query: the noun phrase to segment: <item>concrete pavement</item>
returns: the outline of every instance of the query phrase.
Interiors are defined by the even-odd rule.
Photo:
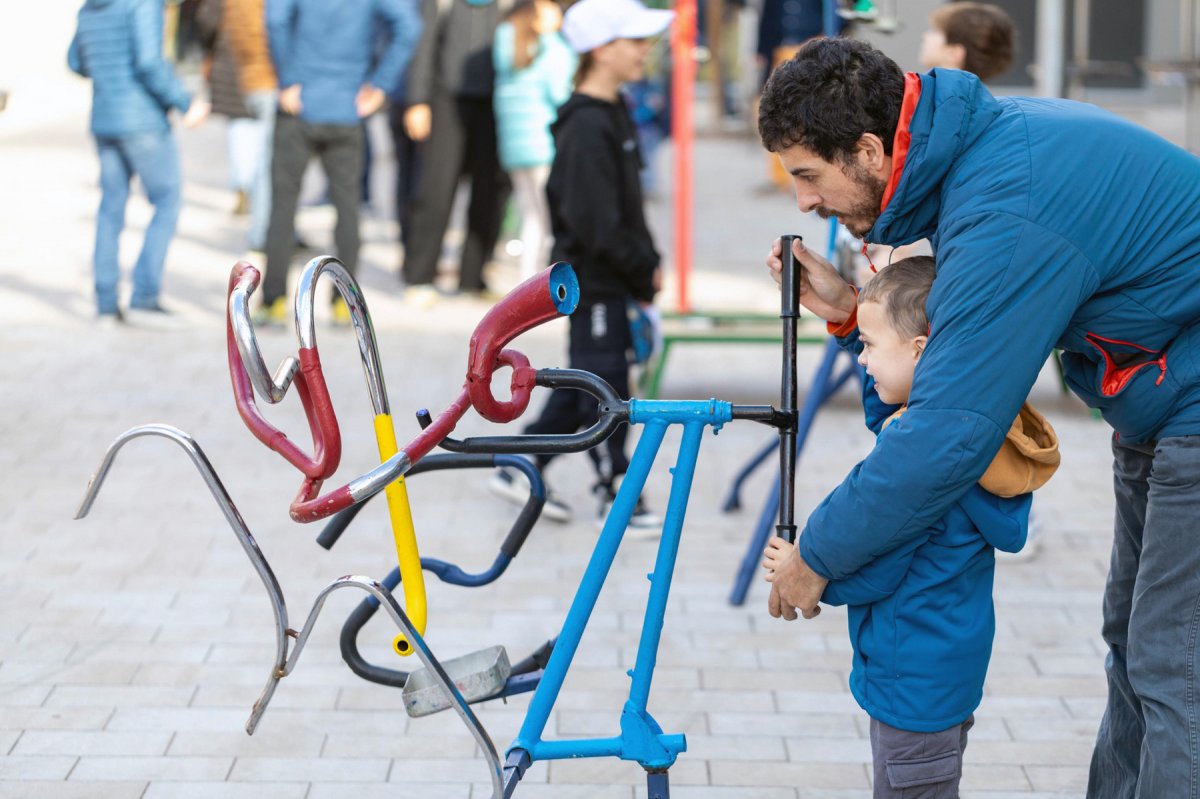
[[[385,574],[394,555],[380,502],[369,508],[332,553],[314,545],[315,527],[293,524],[285,514],[298,474],[251,438],[235,415],[224,360],[224,286],[244,233],[224,186],[222,123],[180,133],[187,183],[180,231],[169,257],[165,299],[189,322],[185,331],[97,330],[93,323],[89,260],[97,195],[95,156],[86,132],[87,85],[57,74],[35,104],[16,92],[0,121],[0,375],[5,407],[0,476],[0,797],[238,797],[303,799],[487,796],[484,767],[469,736],[452,715],[407,720],[397,691],[360,681],[341,662],[336,648],[340,621],[358,597],[334,596],[295,673],[284,680],[256,736],[241,728],[267,674],[273,649],[268,603],[233,536],[183,452],[158,439],[135,442],[122,453],[89,518],[73,522],[74,509],[109,440],[130,425],[169,422],[197,437],[279,575],[297,619],[320,587],[340,573]],[[666,730],[687,733],[690,749],[672,770],[672,795],[684,799],[860,799],[870,795],[867,721],[845,688],[850,659],[843,612],[831,608],[811,622],[782,623],[766,617],[764,585],[756,581],[747,606],[732,609],[725,598],[770,475],[758,475],[741,514],[721,515],[718,500],[734,471],[769,435],[757,426],[733,424],[704,443],[649,708]],[[1112,533],[1107,432],[1045,373],[1033,396],[1061,434],[1064,467],[1036,499],[1042,550],[1033,561],[998,565],[996,653],[966,759],[964,795],[977,799],[1080,796],[1104,694],[1098,608]],[[552,466],[547,479],[578,511],[572,525],[539,522],[519,559],[495,585],[475,590],[430,583],[430,644],[446,657],[499,642],[517,659],[556,632],[596,536],[586,459],[574,455]],[[778,301],[760,263],[771,237],[790,229],[820,237],[822,226],[799,219],[786,196],[757,194],[763,159],[753,141],[713,137],[697,145],[697,306],[772,310]],[[486,306],[452,299],[424,312],[404,308],[396,288],[394,226],[378,212],[366,220],[362,279],[375,320],[401,439],[415,433],[412,410],[443,407],[461,383],[468,333]],[[547,732],[548,736],[614,735],[639,632],[653,545],[630,540],[622,550]],[[512,511],[484,490],[486,475],[418,477],[410,483],[423,553],[479,567],[489,564]],[[751,346],[678,349],[663,388],[669,396],[768,402],[777,400],[777,352]],[[799,511],[810,509],[872,445],[852,391],[823,411],[800,465]],[[341,477],[359,473],[375,462],[368,407],[352,336],[323,326],[317,335],[346,442]],[[517,796],[592,799],[645,797],[644,777],[636,765],[605,760],[534,764]],[[515,735],[528,697],[478,707],[500,749]],[[563,362],[560,323],[527,335],[516,344],[542,367]],[[329,242],[329,210],[305,209],[301,229],[319,247]],[[125,263],[132,259],[149,211],[140,199],[131,205]],[[304,419],[291,396],[270,415],[301,439]],[[391,634],[378,620],[368,628],[371,655],[384,662]],[[650,502],[665,508],[668,456],[651,475]],[[262,336],[269,363],[295,350],[289,335]],[[669,205],[650,205],[656,235],[669,250]],[[490,428],[472,414],[460,430],[479,433]],[[815,368],[817,351],[804,349],[802,370]]]

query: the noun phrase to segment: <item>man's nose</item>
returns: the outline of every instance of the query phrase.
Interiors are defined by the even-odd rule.
[[[804,190],[797,186],[796,191],[796,197],[797,205],[800,211],[807,213],[820,206],[821,202],[821,197],[813,192]]]
[[[867,365],[867,360],[865,352],[860,352],[857,358],[857,363],[861,366],[865,368]]]

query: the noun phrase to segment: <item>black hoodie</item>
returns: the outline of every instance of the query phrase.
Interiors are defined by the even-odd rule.
[[[630,297],[649,302],[654,297],[653,274],[661,261],[644,219],[640,177],[641,159],[637,144],[636,130],[623,99],[611,102],[576,93],[561,108],[551,130],[555,138],[556,153],[547,184],[554,243],[551,260],[568,262],[575,268],[581,287],[581,303]]]

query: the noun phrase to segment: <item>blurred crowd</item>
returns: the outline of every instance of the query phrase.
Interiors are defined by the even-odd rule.
[[[294,226],[308,162],[318,160],[326,185],[322,199],[335,207],[334,252],[353,274],[358,264],[361,206],[370,199],[373,154],[367,121],[375,114],[386,116],[395,178],[389,192],[399,230],[396,264],[408,304],[430,308],[449,292],[491,298],[485,268],[498,252],[512,261],[521,278],[547,265],[554,235],[546,187],[556,151],[551,127],[573,90],[579,58],[561,34],[563,13],[572,0],[368,0],[333,4],[318,0],[153,0],[85,0],[70,54],[71,68],[94,81],[92,132],[97,142],[102,200],[98,214],[94,262],[97,315],[101,323],[177,324],[159,298],[163,265],[181,208],[182,173],[169,115],[175,109],[184,125],[197,125],[211,113],[227,130],[231,209],[246,218],[245,251],[265,270],[256,322],[268,325],[284,322],[289,268],[296,253],[308,249]],[[821,0],[758,0],[754,76],[737,83],[743,60],[734,23],[748,0],[698,0],[699,55],[713,86],[718,116],[747,128],[754,88],[761,88],[772,68],[829,26]],[[658,36],[648,51],[641,73],[621,85],[636,133],[642,193],[655,198],[663,188],[654,168],[656,149],[671,133],[671,52],[667,36]],[[133,176],[138,176],[155,211],[132,275],[132,294],[120,303],[117,243]],[[457,268],[441,261],[457,193],[466,190],[466,210]],[[941,15],[930,30],[950,30],[959,48],[975,33]],[[833,27],[840,33],[871,4],[846,2]],[[193,97],[178,74],[200,72],[203,88]],[[334,300],[334,321],[349,323],[346,305]],[[983,62],[961,64],[979,73],[992,67]],[[771,162],[775,182],[786,188],[787,180]],[[670,7],[669,0],[650,0],[649,9]]]

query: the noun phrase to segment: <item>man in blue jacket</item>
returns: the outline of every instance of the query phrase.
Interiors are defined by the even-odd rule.
[[[313,153],[320,158],[338,217],[334,234],[337,255],[353,275],[356,269],[360,243],[358,210],[363,163],[363,120],[383,106],[387,92],[395,86],[420,35],[421,21],[411,0],[268,0],[266,8],[268,40],[280,87],[279,108],[274,134],[272,170],[272,207],[267,237],[267,270],[263,285],[264,312],[259,321],[282,323],[287,317],[286,288],[294,238],[294,220],[303,174]],[[335,305],[335,320],[348,323],[350,318],[344,302]],[[376,59],[381,27],[389,43]]]
[[[159,301],[166,252],[173,237],[181,207],[181,175],[178,149],[167,115],[172,108],[184,114],[184,125],[197,125],[207,113],[207,102],[194,100],[162,57],[163,7],[159,0],[87,0],[78,13],[77,27],[67,55],[71,70],[93,81],[93,102],[90,127],[98,149],[102,198],[98,213],[94,255],[94,277],[99,324],[112,326],[124,318],[118,302],[119,265],[118,248],[132,176],[138,176],[154,209],[133,274],[133,290],[129,305],[130,322],[162,327],[172,325],[174,321]]]
[[[826,583],[854,573],[864,564],[919,535],[973,487],[990,462],[1052,349],[1060,346],[1070,387],[1112,424],[1117,522],[1101,632],[1108,645],[1109,698],[1090,769],[1088,797],[1160,797],[1200,795],[1200,671],[1194,668],[1200,635],[1200,549],[1194,537],[1200,508],[1200,160],[1139,127],[1088,105],[1065,101],[992,97],[973,75],[950,69],[905,76],[891,60],[862,41],[816,40],[773,74],[763,94],[759,125],[765,148],[777,153],[794,181],[799,209],[839,217],[849,230],[873,243],[899,245],[929,237],[937,257],[937,275],[928,303],[930,335],[914,377],[905,430],[884,439],[807,520],[794,568],[773,582],[769,610],[775,616],[814,615]],[[800,247],[803,304],[838,328],[851,321],[855,295],[828,264]],[[767,263],[778,271],[778,242]]]

